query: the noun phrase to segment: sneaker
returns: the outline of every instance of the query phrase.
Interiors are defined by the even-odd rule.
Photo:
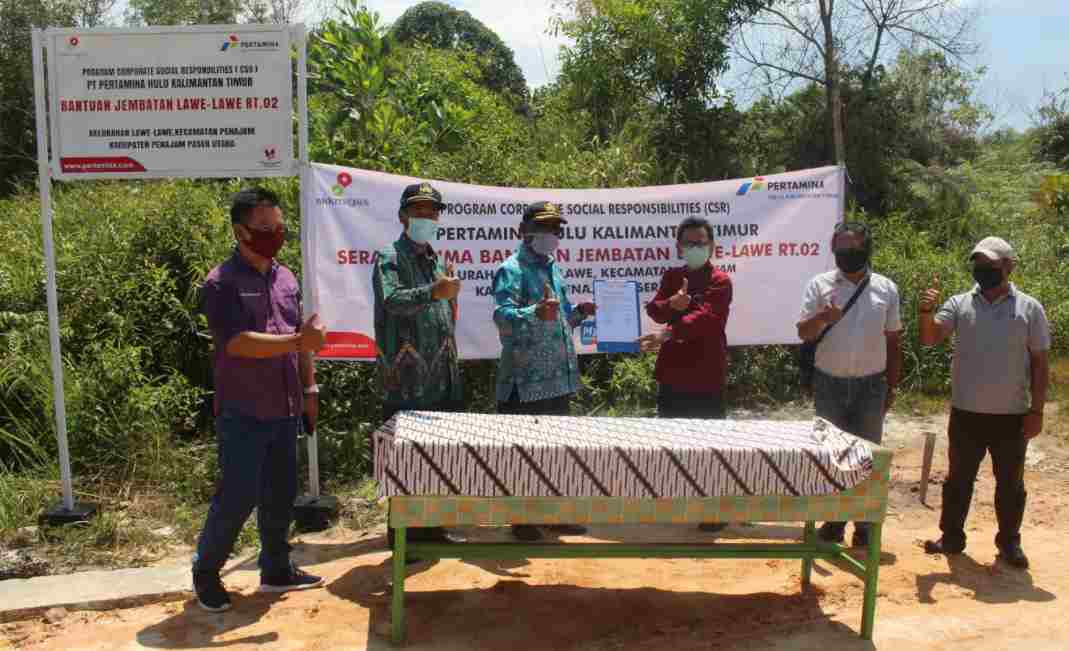
[[[231,601],[222,583],[218,572],[195,572],[193,574],[193,584],[199,607],[208,612],[222,612],[228,610],[231,606]]]
[[[830,522],[825,522],[820,528],[817,533],[819,538],[826,542],[843,544],[845,537],[845,525],[840,523]]]
[[[272,576],[262,575],[259,591],[267,593],[279,593],[320,587],[323,583],[323,578],[311,575],[299,569],[291,563],[287,571],[283,574]]]
[[[1010,545],[999,547],[999,551],[998,558],[1012,566],[1021,569],[1028,569],[1029,565],[1029,561],[1020,545],[1015,543]]]
[[[929,554],[934,554],[953,555],[960,554],[964,551],[965,545],[952,545],[948,543],[942,538],[935,540],[929,540],[924,542],[924,551]]]
[[[709,522],[705,523],[700,523],[697,528],[701,531],[707,533],[714,533],[719,532],[727,528],[728,523],[724,522]]]
[[[586,527],[575,524],[558,524],[556,525],[548,525],[546,528],[556,533],[563,535],[585,535],[588,531]]]
[[[512,535],[517,539],[524,542],[535,542],[542,539],[542,534],[538,527],[531,525],[513,525],[511,529]]]

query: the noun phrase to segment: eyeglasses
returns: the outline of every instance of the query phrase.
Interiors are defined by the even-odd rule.
[[[863,236],[867,239],[870,233],[869,227],[861,222],[852,222],[846,221],[836,225],[833,233],[837,235],[846,232],[856,233]]]

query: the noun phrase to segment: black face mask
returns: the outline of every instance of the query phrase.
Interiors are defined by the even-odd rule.
[[[1003,280],[1002,270],[1000,269],[988,266],[975,266],[973,269],[973,276],[982,291],[987,291],[999,286]]]
[[[865,268],[868,263],[869,257],[868,252],[862,249],[852,248],[834,250],[835,259],[837,267],[844,273],[855,273],[860,271]]]

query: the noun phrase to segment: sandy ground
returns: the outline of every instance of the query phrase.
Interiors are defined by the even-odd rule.
[[[945,418],[891,421],[885,443],[896,451],[891,511],[885,529],[875,641],[859,640],[862,586],[859,580],[819,562],[811,590],[799,589],[800,561],[678,560],[551,560],[470,563],[451,561],[413,565],[408,578],[408,649],[745,649],[804,650],[900,648],[994,650],[1025,648],[1034,651],[1069,649],[1069,626],[1064,599],[1069,598],[1069,564],[1063,564],[1068,527],[1056,517],[1069,501],[1069,455],[1051,439],[1038,439],[1030,449],[1027,479],[1030,497],[1024,527],[1024,546],[1032,561],[1031,571],[1017,571],[996,561],[994,545],[993,480],[988,464],[981,473],[973,503],[966,555],[950,558],[925,556],[919,545],[924,538],[936,535],[941,482],[945,469]],[[305,568],[327,578],[326,588],[279,596],[255,595],[252,586],[240,586],[231,612],[213,615],[201,612],[191,600],[123,610],[71,613],[57,623],[30,621],[0,626],[0,648],[74,650],[121,649],[386,649],[389,624],[389,566],[383,537],[374,531],[360,536],[304,538],[298,543],[301,556],[312,560]],[[592,529],[591,536],[617,540],[709,539],[691,528]],[[800,536],[800,527],[789,525],[730,526],[717,539],[785,539]],[[924,430],[940,432],[927,508],[917,501]]]

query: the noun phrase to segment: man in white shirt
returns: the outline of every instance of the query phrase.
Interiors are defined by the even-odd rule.
[[[845,431],[875,443],[881,443],[885,414],[893,402],[901,365],[899,340],[901,328],[899,294],[894,282],[870,270],[869,266],[872,250],[872,234],[863,223],[846,222],[836,226],[831,243],[838,270],[822,273],[811,279],[805,290],[797,330],[802,341],[815,341],[827,328],[831,328],[816,349],[813,389],[816,414]],[[819,531],[820,538],[830,542],[843,542],[846,522],[826,522]],[[863,547],[868,545],[868,523],[856,522],[852,546]],[[859,287],[867,282],[853,305],[844,315],[844,308]]]

